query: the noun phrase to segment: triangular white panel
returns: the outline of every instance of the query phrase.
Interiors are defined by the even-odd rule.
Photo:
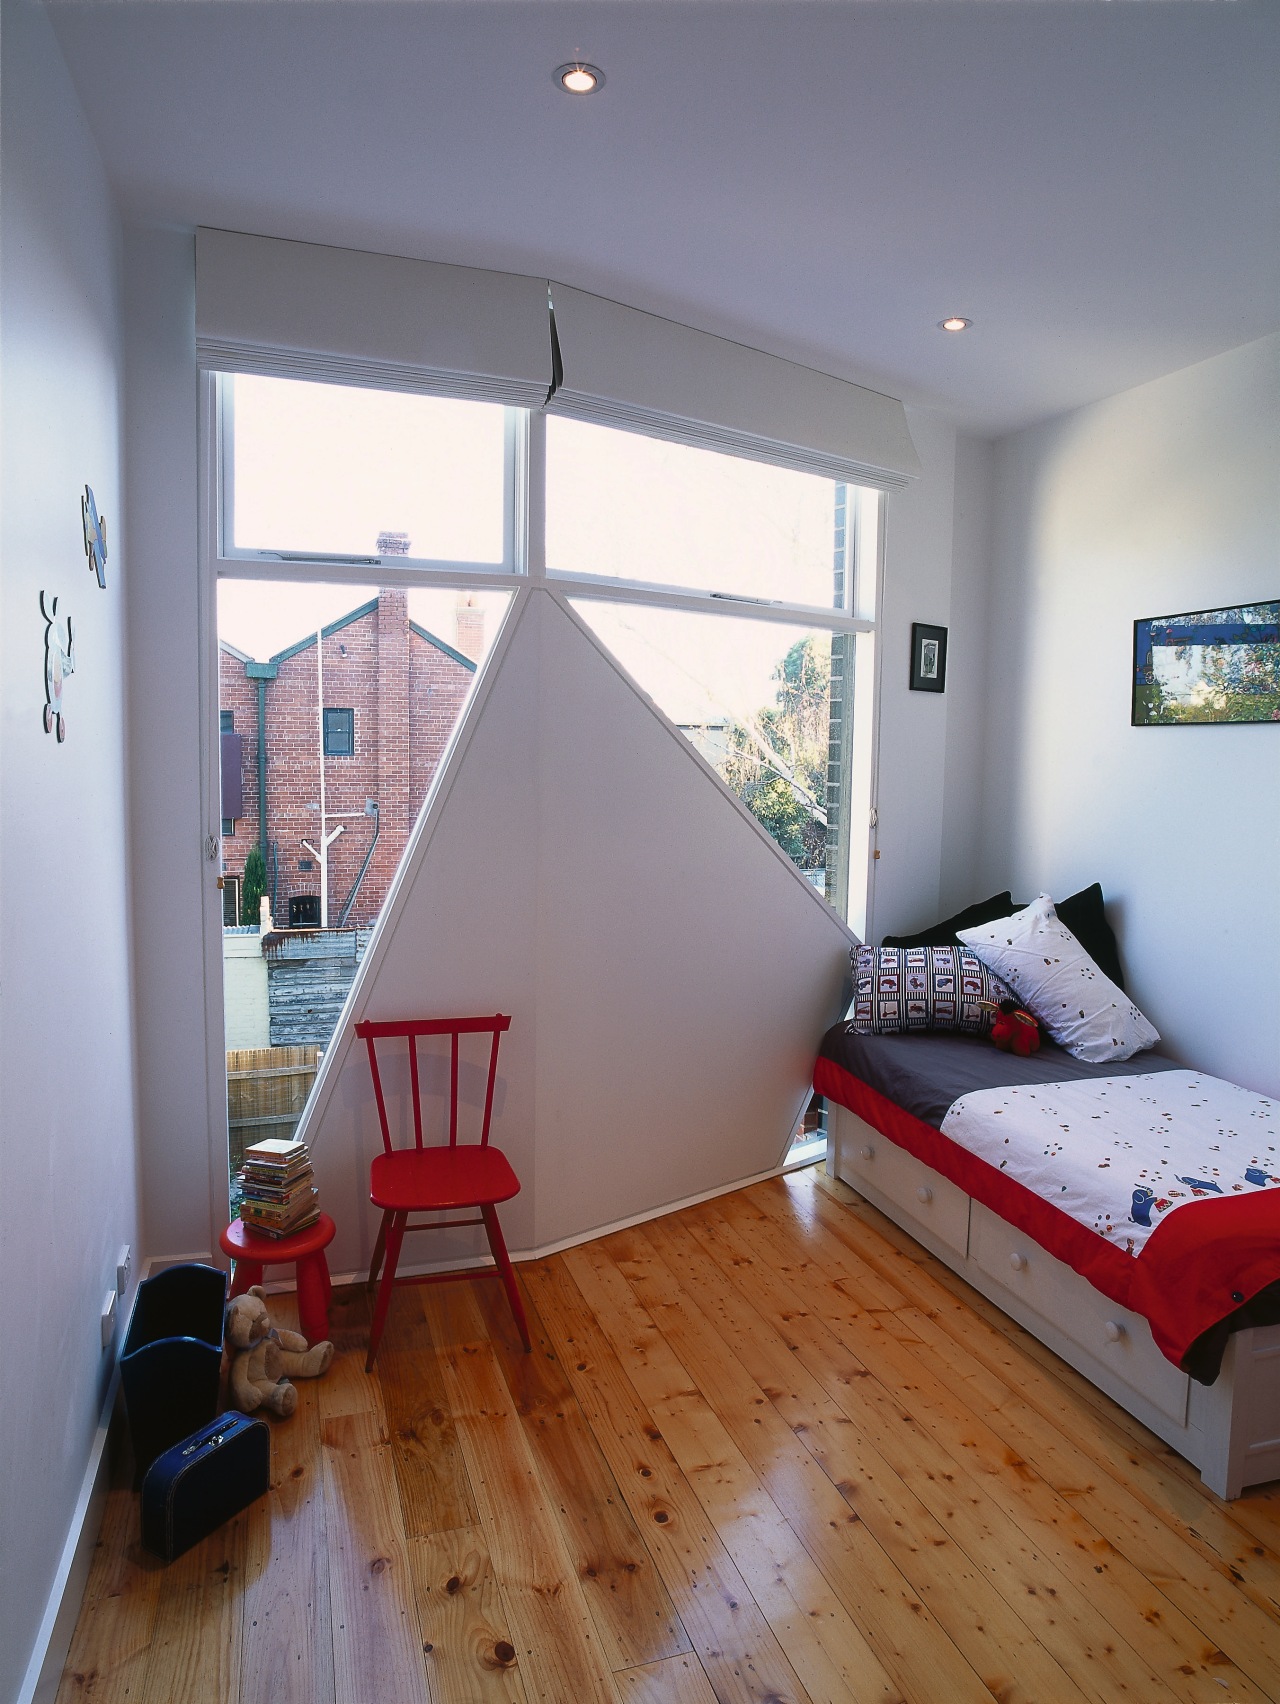
[[[312,1143],[324,1204],[339,1224],[334,1270],[354,1270],[367,1260],[375,1217],[367,1202],[369,1159],[379,1144],[365,1050],[348,1039],[355,1019],[510,1011],[513,1022],[502,1048],[495,1134],[525,1185],[502,1214],[512,1252],[544,1247],[757,1174],[778,1164],[807,1090],[817,1041],[836,1014],[847,971],[848,932],[584,626],[549,591],[522,592],[433,791],[355,986],[302,1133]],[[410,1240],[406,1262],[465,1257],[482,1247],[466,1232]]]

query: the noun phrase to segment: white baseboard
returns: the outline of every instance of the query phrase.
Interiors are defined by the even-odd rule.
[[[104,1512],[108,1487],[108,1432],[119,1383],[118,1364],[113,1372],[103,1404],[76,1506],[25,1676],[14,1704],[54,1704],[81,1607]]]
[[[510,1250],[510,1258],[514,1264],[541,1259],[619,1231],[634,1227],[750,1186],[781,1174],[786,1168],[785,1164],[652,1208],[631,1216],[597,1226],[527,1250]],[[406,1277],[426,1275],[436,1271],[464,1271],[488,1268],[492,1264],[487,1254],[462,1260],[399,1265],[398,1273]],[[360,1283],[367,1279],[367,1271],[331,1274],[334,1284]],[[287,1280],[263,1285],[271,1293],[294,1289]]]

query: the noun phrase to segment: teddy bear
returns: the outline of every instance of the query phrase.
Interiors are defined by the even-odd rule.
[[[335,1351],[328,1340],[310,1347],[300,1333],[275,1328],[268,1311],[263,1288],[255,1286],[228,1302],[224,1335],[229,1361],[230,1401],[243,1413],[254,1413],[261,1407],[281,1417],[289,1417],[297,1406],[297,1394],[290,1377],[319,1377],[329,1369]]]
[[[1009,998],[998,1003],[996,1018],[989,1037],[998,1049],[1026,1057],[1039,1050],[1041,1041],[1038,1021]]]

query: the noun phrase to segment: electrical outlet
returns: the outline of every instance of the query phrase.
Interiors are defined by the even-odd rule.
[[[127,1291],[131,1270],[131,1245],[123,1245],[120,1251],[116,1266],[116,1287],[118,1295],[123,1296]]]
[[[101,1346],[104,1351],[110,1347],[114,1339],[118,1298],[117,1293],[111,1289],[105,1296],[101,1312],[100,1322]]]

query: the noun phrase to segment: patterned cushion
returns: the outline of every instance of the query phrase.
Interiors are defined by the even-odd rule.
[[[863,1033],[892,1033],[904,1031],[956,1030],[977,1034],[989,1032],[996,1013],[980,1001],[998,1002],[1011,996],[1009,989],[968,949],[950,946],[899,948],[857,946],[850,951],[854,995],[848,1018],[851,1029]]]

